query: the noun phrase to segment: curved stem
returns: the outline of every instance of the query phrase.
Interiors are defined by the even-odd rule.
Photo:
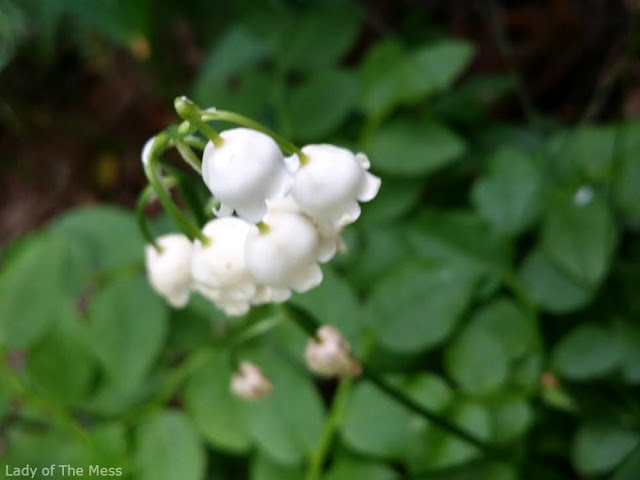
[[[180,230],[191,239],[198,239],[205,245],[209,245],[209,240],[193,222],[189,218],[184,215],[171,199],[164,187],[157,171],[157,164],[159,156],[159,151],[163,151],[169,143],[168,138],[163,134],[159,134],[158,136],[150,140],[143,150],[143,166],[145,174],[150,184],[162,205],[165,210]]]
[[[51,418],[68,431],[70,435],[79,440],[83,441],[87,439],[88,435],[78,421],[63,408],[32,393],[15,372],[7,360],[7,353],[5,349],[0,349],[0,375],[3,379],[3,384],[10,394],[23,401],[34,409]]]
[[[198,106],[186,96],[175,98],[174,104],[175,110],[181,117],[189,122],[203,133],[216,147],[220,147],[225,142],[217,131],[207,124],[205,119],[202,118],[202,112]]]
[[[498,459],[505,459],[507,457],[504,451],[493,446],[480,439],[473,434],[459,427],[429,408],[417,402],[370,370],[361,362],[363,371],[362,376],[368,380],[380,390],[412,411],[429,421],[434,425],[474,446],[482,451],[488,456]],[[291,317],[302,330],[313,336],[320,324],[317,320],[302,308],[288,304],[286,307],[289,312]]]
[[[183,138],[183,141],[189,145],[190,146],[196,148],[200,150],[204,150],[206,146],[206,142],[197,136],[190,135]]]
[[[479,449],[489,456],[498,459],[503,459],[507,458],[502,450],[490,445],[469,432],[459,427],[430,409],[417,402],[393,386],[388,383],[376,374],[363,367],[363,377],[389,396],[435,425],[451,434],[456,436]]]
[[[148,204],[155,196],[155,191],[151,185],[147,185],[138,198],[136,206],[136,216],[139,227],[146,241],[154,247],[158,253],[162,253],[162,248],[156,241],[150,229],[147,218],[145,214],[145,211]],[[173,177],[165,177],[162,181],[163,186],[166,188],[172,188],[176,183],[176,179]]]
[[[301,165],[308,163],[309,158],[292,142],[259,123],[249,118],[234,112],[214,109],[209,109],[202,112],[201,117],[202,121],[224,121],[236,124],[259,131],[268,135],[286,152],[290,154],[294,154],[298,155]]]
[[[174,143],[183,160],[194,170],[199,174],[203,173],[202,172],[201,167],[201,160],[193,151],[188,143],[183,140],[175,139]]]
[[[347,401],[353,385],[354,378],[344,378],[340,383],[334,397],[329,416],[325,424],[325,427],[320,441],[314,450],[311,457],[305,478],[307,480],[318,480],[321,476],[323,467],[330,450],[333,439],[342,421]]]

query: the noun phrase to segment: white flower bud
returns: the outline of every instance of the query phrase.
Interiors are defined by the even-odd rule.
[[[187,237],[181,234],[170,234],[157,237],[156,242],[161,249],[160,253],[151,245],[145,246],[145,261],[147,274],[151,285],[156,292],[165,297],[168,302],[175,307],[184,307],[188,301],[192,284],[191,265],[193,245]]]
[[[307,344],[305,350],[305,359],[307,364],[312,371],[323,376],[332,377],[352,377],[361,374],[361,365],[351,356],[351,346],[337,329],[329,325],[323,325],[316,332],[317,339],[310,339]]]
[[[368,158],[362,153],[355,155],[349,150],[329,144],[319,144],[303,146],[302,151],[309,159],[308,163],[301,164],[295,175],[293,188],[291,192],[293,197],[304,212],[315,218],[323,230],[336,232],[346,225],[355,221],[360,216],[360,208],[358,201],[364,202],[372,200],[376,196],[381,184],[380,179],[367,171],[370,165]]]
[[[272,390],[272,384],[259,367],[249,362],[241,362],[239,366],[239,373],[234,374],[231,379],[230,387],[233,394],[243,399],[250,400],[258,400],[264,398],[270,394]]]
[[[322,280],[322,272],[317,262],[320,254],[321,240],[316,228],[308,218],[301,214],[277,211],[269,213],[265,218],[266,226],[262,231],[257,227],[253,227],[247,236],[245,251],[246,264],[251,273],[258,283],[278,289],[290,288],[298,292],[305,292],[318,285]]]
[[[234,128],[220,133],[224,143],[218,148],[212,142],[208,143],[203,154],[202,171],[203,180],[211,192],[222,203],[221,211],[234,209],[239,216],[253,223],[260,221],[266,212],[266,198],[282,198],[291,187],[292,179],[285,166],[283,154],[274,140],[266,134],[247,128]]]
[[[229,315],[243,315],[249,310],[251,302],[256,294],[257,287],[246,265],[244,256],[245,242],[252,225],[238,217],[227,217],[213,220],[207,223],[203,229],[203,233],[211,242],[207,245],[203,245],[199,240],[195,240],[191,267],[191,271],[195,284],[196,289]]]

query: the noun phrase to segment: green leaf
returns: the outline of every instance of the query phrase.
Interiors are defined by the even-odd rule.
[[[506,380],[508,372],[508,357],[499,336],[480,324],[474,322],[469,324],[447,347],[445,354],[445,365],[449,374],[462,389],[472,394],[487,394],[497,390]]]
[[[488,226],[484,220],[474,213],[463,211],[428,211],[422,215],[410,225],[408,238],[409,242],[416,250],[418,256],[428,261],[438,261],[458,265],[477,273],[501,277],[508,268],[511,261],[511,248],[505,238],[499,235]]]
[[[492,428],[492,438],[495,442],[504,443],[512,442],[526,433],[533,423],[534,417],[533,409],[525,399],[513,396],[502,395],[497,401],[491,405]]]
[[[374,327],[380,342],[390,350],[407,353],[417,353],[440,344],[450,335],[472,298],[478,278],[468,271],[454,266],[421,265],[413,263],[402,265],[386,276],[373,288],[370,300],[371,309],[374,315]]]
[[[98,32],[125,46],[129,46],[136,35],[144,35],[149,34],[152,5],[151,0],[132,0],[121,4],[115,9],[111,3],[101,0],[88,0],[81,2],[65,2],[68,15],[74,18],[78,25]]]
[[[230,391],[230,381],[232,373],[228,353],[221,350],[211,350],[210,359],[191,375],[184,392],[186,408],[194,423],[206,440],[216,447],[238,453],[245,452],[251,446],[252,440],[248,424],[246,402],[232,395]]]
[[[431,121],[410,121],[406,119],[397,119],[387,124],[376,133],[371,142],[370,150],[372,163],[377,171],[384,173],[407,176],[420,175],[427,175],[450,164],[460,157],[467,150],[463,139],[455,133],[442,125]]]
[[[542,183],[540,174],[530,158],[524,152],[509,148],[503,148],[490,158],[487,174],[476,182],[472,191],[472,199],[479,212],[497,231],[514,236],[521,233],[531,226],[538,216],[541,209],[541,203]]]
[[[310,454],[316,446],[322,433],[324,412],[321,400],[310,378],[303,374],[274,353],[265,350],[245,353],[255,364],[259,365],[272,382],[275,388],[269,397],[249,405],[250,431],[260,451],[279,463],[290,465],[298,464]]]
[[[343,123],[352,109],[356,98],[357,88],[357,81],[352,73],[345,71],[332,70],[313,75],[310,79],[292,91],[287,112],[289,121],[293,127],[293,135],[295,139],[300,141],[317,140],[327,136]]]
[[[205,106],[219,106],[223,98],[214,95],[230,81],[232,76],[255,65],[266,57],[269,52],[263,38],[256,35],[240,24],[236,24],[217,38],[195,79],[193,89],[195,100]]]
[[[347,405],[341,429],[343,439],[352,448],[363,453],[389,459],[404,459],[411,442],[426,428],[427,422],[367,381],[362,381],[357,384]],[[451,393],[446,383],[436,375],[424,374],[410,377],[396,377],[388,379],[399,389],[416,401],[433,410],[441,412],[450,405]]]
[[[405,74],[406,87],[400,92],[404,101],[415,103],[426,95],[439,92],[448,89],[454,81],[469,64],[473,55],[473,47],[469,43],[455,40],[447,40],[434,43],[430,43],[419,48],[408,57]]]
[[[615,174],[613,181],[613,197],[616,203],[617,208],[623,213],[627,221],[636,228],[640,226],[640,191],[637,187],[640,183],[640,157],[637,152],[640,147],[640,120],[619,126],[622,132],[620,159],[620,164]]]
[[[354,342],[358,339],[364,325],[362,308],[355,294],[350,285],[333,270],[327,266],[323,269],[324,277],[322,283],[314,289],[303,294],[293,294],[291,302],[306,309],[322,324],[331,324],[338,328],[349,341]]]
[[[359,253],[356,259],[355,265],[346,272],[351,282],[361,288],[369,290],[377,281],[380,277],[399,264],[410,261],[413,253],[406,246],[406,235],[401,227],[394,226],[380,226],[367,230],[364,237],[362,246],[358,245]]]
[[[4,384],[0,386],[0,422],[4,422],[6,416],[11,410],[12,401],[10,393],[8,388]]]
[[[291,24],[289,29],[283,31],[280,39],[278,55],[280,61],[284,68],[302,72],[317,70],[322,70],[339,62],[353,44],[360,28],[360,12],[351,4],[347,3],[333,4],[324,5],[310,10],[303,16]]]
[[[594,194],[590,187],[581,187],[573,197],[566,195],[557,196],[548,207],[541,233],[541,242],[543,250],[556,265],[578,281],[590,286],[598,285],[604,278],[608,272],[617,241],[617,228],[608,206],[602,198]]]
[[[471,45],[460,41],[442,41],[425,45],[413,52],[407,53],[400,44],[392,40],[386,40],[373,46],[369,51],[360,68],[361,85],[359,106],[364,113],[380,118],[389,113],[394,107],[403,102],[415,104],[427,96],[447,89],[469,63],[473,52]]]
[[[157,393],[157,384],[150,382],[140,382],[136,385],[123,385],[116,379],[108,378],[99,385],[91,399],[82,406],[88,411],[99,416],[114,417],[118,417],[124,415],[137,405],[143,403],[149,399],[152,394]]]
[[[636,480],[640,474],[640,445],[622,462],[620,466],[616,471],[611,480]]]
[[[216,108],[233,111],[247,116],[261,120],[268,126],[273,119],[269,117],[269,110],[272,106],[273,101],[271,94],[273,87],[273,77],[268,72],[257,69],[250,69],[237,75],[231,83],[210,86],[207,90],[209,100],[202,101],[202,105],[215,105]]]
[[[510,360],[515,360],[540,349],[541,341],[538,327],[532,318],[525,313],[515,302],[507,298],[499,298],[477,310],[470,322],[473,325],[481,326],[491,333],[500,343],[504,351]]]
[[[68,316],[59,320],[50,332],[38,343],[32,347],[27,358],[26,370],[30,379],[42,393],[56,402],[74,404],[80,404],[85,398],[87,394],[96,369],[96,363],[86,343],[86,331],[81,321],[74,312],[70,312]]]
[[[91,431],[90,440],[90,452],[91,464],[109,468],[121,468],[123,473],[129,471],[129,449],[127,437],[127,431],[123,424],[117,423],[103,424]]]
[[[430,468],[438,468],[456,465],[466,462],[480,454],[477,448],[441,429],[431,428],[423,432],[422,436],[409,460],[411,470],[418,472]],[[485,407],[468,401],[457,401],[453,410],[447,415],[448,419],[461,428],[483,440],[488,440],[491,432],[491,419],[489,413]]]
[[[261,454],[253,455],[250,471],[250,480],[301,480],[303,477],[303,473],[301,469],[275,463],[268,457]]]
[[[384,185],[374,199],[366,204],[358,221],[365,225],[376,225],[386,223],[404,215],[413,207],[419,204],[421,199],[421,195],[424,189],[424,185],[422,181],[416,180],[412,181],[407,179],[399,180],[392,178],[384,178]]]
[[[608,126],[593,126],[587,125],[559,133],[551,138],[548,145],[547,160],[548,173],[554,172],[557,179],[562,183],[569,183],[590,181],[607,182],[611,174],[616,136],[615,128]]]
[[[588,304],[591,300],[594,293],[593,289],[577,283],[558,268],[541,249],[537,248],[529,253],[523,262],[518,273],[518,277],[529,299],[546,311],[558,314],[568,313],[576,310]]]
[[[615,323],[615,329],[623,349],[622,357],[621,372],[623,377],[627,383],[634,385],[640,384],[640,325],[631,321],[622,320]]]
[[[364,112],[375,117],[381,117],[392,109],[399,101],[404,84],[404,67],[406,60],[406,53],[400,44],[393,40],[385,40],[376,44],[369,49],[365,58],[361,63],[359,71],[360,82],[358,107]]]
[[[580,473],[587,475],[599,475],[609,472],[619,464],[640,443],[640,434],[612,423],[601,421],[593,421],[581,426],[578,430],[573,442],[571,455],[572,461]]]
[[[136,431],[136,442],[135,463],[138,476],[141,480],[200,480],[204,478],[206,463],[205,450],[199,440],[196,430],[186,416],[178,411],[166,410],[154,414],[142,420],[138,425]]]
[[[19,349],[28,347],[39,341],[51,327],[75,309],[74,300],[67,284],[68,269],[71,265],[72,246],[59,235],[43,233],[31,239],[18,249],[4,265],[0,274],[0,343],[9,348]]]
[[[180,309],[171,309],[170,314],[170,327],[168,336],[169,350],[183,353],[191,351],[203,346],[211,341],[212,330],[221,325],[228,322],[228,318],[221,310],[214,308],[211,302],[195,292],[185,307]]]
[[[145,279],[140,277],[133,277],[128,279],[113,281],[97,293],[89,308],[89,315],[91,320],[90,333],[95,352],[112,381],[122,386],[134,387],[148,372],[164,344],[168,326],[168,309],[163,300],[153,292]]]
[[[82,466],[87,465],[89,459],[86,444],[77,441],[61,431],[52,429],[37,431],[23,427],[17,426],[6,430],[6,442],[7,450],[3,451],[2,464],[3,462],[2,475],[5,479],[5,466],[22,467],[26,465],[37,468],[39,473],[43,467],[49,467],[53,464],[60,465]],[[57,470],[51,478],[63,478]],[[47,478],[39,474],[38,478]]]
[[[610,372],[620,365],[623,353],[620,341],[609,329],[593,324],[584,324],[575,328],[564,337],[560,341],[555,347],[553,353],[553,365],[559,374],[574,380],[586,380],[602,376]]]
[[[132,212],[112,206],[95,206],[79,208],[68,212],[61,216],[51,225],[51,229],[79,242],[90,252],[94,268],[98,270],[107,270],[142,263],[143,257],[143,250],[145,243]]]
[[[510,75],[480,75],[476,74],[444,94],[432,106],[434,117],[476,128],[481,121],[499,101],[514,90],[515,83]],[[500,142],[497,146],[502,147],[506,143]],[[495,128],[495,124],[491,123],[488,127]]]
[[[393,480],[399,478],[399,475],[386,465],[369,461],[364,461],[352,459],[342,459],[334,463],[322,480],[357,480],[361,479],[372,480]]]

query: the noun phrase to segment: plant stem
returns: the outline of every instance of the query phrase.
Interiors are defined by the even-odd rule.
[[[155,196],[155,191],[151,185],[147,185],[138,198],[136,206],[136,216],[138,225],[146,241],[154,247],[158,253],[162,253],[162,249],[157,243],[150,229],[145,212],[147,205]],[[173,177],[165,177],[162,181],[164,188],[172,188],[176,183],[176,179]]]
[[[193,151],[188,143],[182,140],[175,139],[175,145],[183,160],[195,171],[199,174],[202,174],[201,165],[201,160]]]
[[[218,132],[205,122],[207,121],[202,117],[202,113],[200,109],[193,101],[186,97],[182,96],[175,99],[174,106],[177,113],[184,119],[197,128],[217,147],[223,146],[224,141]]]
[[[353,378],[346,378],[341,380],[332,402],[331,408],[328,419],[325,423],[324,430],[321,438],[310,458],[309,466],[306,473],[305,480],[317,480],[320,478],[324,464],[329,453],[333,439],[342,421],[347,400],[351,391],[353,384]]]
[[[4,349],[0,349],[0,375],[3,379],[3,384],[10,393],[16,397],[22,400],[36,410],[41,412],[46,416],[51,416],[59,425],[67,430],[69,434],[82,441],[86,440],[87,434],[80,424],[64,409],[50,401],[47,401],[33,394],[22,381],[9,364],[7,358],[7,353]]]
[[[480,439],[473,434],[461,428],[427,407],[417,402],[398,389],[388,383],[375,373],[368,369],[363,362],[361,362],[363,371],[362,376],[383,392],[409,409],[429,421],[436,426],[476,447],[490,457],[497,459],[503,460],[507,458],[506,452],[491,445]],[[316,319],[303,309],[297,306],[287,305],[290,316],[302,330],[313,336],[320,324]]]
[[[308,163],[309,159],[296,145],[282,136],[276,133],[259,123],[249,118],[234,112],[214,109],[211,109],[202,111],[202,121],[214,121],[216,120],[229,122],[259,131],[268,135],[287,153],[298,155],[301,164]]]
[[[409,409],[413,411],[440,428],[474,446],[485,453],[488,456],[498,459],[505,459],[505,455],[503,451],[492,446],[467,431],[464,430],[443,417],[404,394],[404,393],[388,383],[379,376],[363,366],[363,377],[372,383],[382,391]]]
[[[209,240],[193,222],[183,214],[171,199],[166,190],[158,174],[158,162],[159,154],[166,149],[169,144],[167,137],[162,133],[149,141],[151,144],[146,145],[143,151],[143,166],[145,174],[150,184],[162,205],[165,210],[180,230],[191,239],[198,239],[205,245],[209,245]]]

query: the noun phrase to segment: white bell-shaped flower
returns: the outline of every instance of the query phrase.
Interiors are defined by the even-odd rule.
[[[305,292],[320,284],[322,280],[322,272],[317,262],[321,253],[321,238],[313,223],[305,216],[301,214],[283,211],[268,212],[264,220],[266,225],[261,225],[261,228],[253,227],[247,236],[245,248],[245,256],[248,269],[259,284],[278,289],[290,288],[298,292]]]
[[[192,285],[191,266],[193,243],[183,234],[167,234],[157,238],[156,242],[160,248],[160,252],[151,245],[145,246],[145,261],[147,274],[151,285],[156,292],[165,297],[168,302],[175,307],[184,307],[188,302]]]
[[[261,220],[266,212],[265,200],[269,198],[282,198],[292,186],[292,177],[285,166],[283,154],[274,140],[264,133],[246,128],[234,128],[220,133],[224,143],[218,147],[209,141],[204,151],[202,165],[202,176],[205,183],[214,196],[221,201],[220,211],[232,212],[234,209],[238,215],[249,222],[255,223]]]
[[[292,213],[301,215],[314,224],[319,235],[319,246],[317,260],[322,263],[326,263],[334,257],[339,248],[343,243],[335,228],[327,229],[318,224],[315,218],[305,214],[294,198],[289,194],[280,199],[267,201],[267,205],[268,213],[280,212],[281,213]]]
[[[360,216],[360,207],[358,203],[372,200],[377,194],[381,183],[380,179],[367,171],[370,165],[368,158],[362,152],[355,155],[347,149],[328,144],[316,144],[303,147],[302,151],[308,158],[308,162],[300,165],[295,175],[292,195],[303,211],[315,218],[322,229],[336,232],[346,225],[355,221]]]
[[[208,244],[204,245],[199,240],[195,240],[191,267],[191,271],[196,289],[229,315],[243,315],[249,310],[251,302],[256,294],[257,288],[254,280],[246,265],[244,253],[246,237],[253,225],[237,217],[226,217],[213,220],[207,223],[203,229],[203,233],[209,240]]]
[[[305,350],[305,360],[310,369],[314,372],[320,375],[330,377],[352,377],[361,374],[361,365],[351,356],[351,346],[344,338],[340,332],[334,327],[329,325],[323,325],[316,332],[317,339],[310,339],[307,344]]]
[[[243,399],[250,400],[258,400],[264,398],[270,394],[272,390],[272,384],[259,367],[249,362],[241,362],[239,366],[239,372],[234,374],[231,379],[230,389],[234,395]]]

